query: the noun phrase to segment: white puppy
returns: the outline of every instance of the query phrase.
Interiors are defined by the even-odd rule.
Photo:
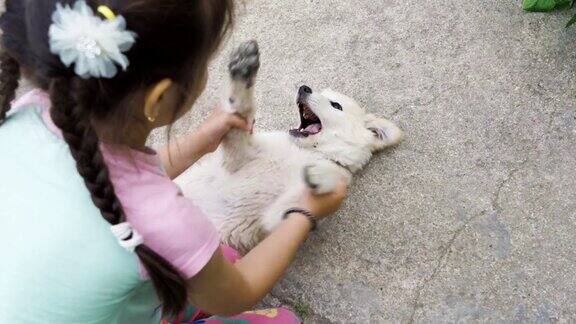
[[[192,199],[211,219],[219,231],[223,242],[237,249],[242,253],[246,253],[278,226],[287,210],[297,206],[303,195],[305,186],[312,188],[316,194],[330,193],[342,179],[350,183],[352,174],[364,167],[376,151],[398,144],[403,138],[403,132],[391,122],[367,113],[351,98],[331,90],[316,93],[306,86],[299,88],[297,103],[300,116],[300,126],[294,130],[251,134],[236,130],[227,135],[218,151],[205,157],[177,180],[186,196]],[[249,120],[254,118],[255,110],[253,96],[253,87],[260,64],[258,46],[255,40],[244,44],[234,53],[229,68],[231,80],[224,105],[225,109]]]

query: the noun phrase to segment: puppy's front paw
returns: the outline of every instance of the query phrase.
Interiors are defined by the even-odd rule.
[[[255,40],[251,40],[242,44],[236,49],[232,55],[231,61],[229,64],[229,70],[231,78],[235,81],[241,81],[246,82],[246,85],[249,89],[252,85],[260,67],[260,56],[258,44]]]
[[[340,172],[334,164],[326,162],[328,163],[318,163],[307,166],[304,170],[304,180],[307,186],[313,190],[315,194],[321,195],[329,193],[334,191],[338,185],[345,177],[342,172]]]

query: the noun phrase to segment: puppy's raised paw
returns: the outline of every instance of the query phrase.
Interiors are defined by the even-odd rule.
[[[307,186],[312,189],[314,193],[320,195],[329,193],[334,191],[340,183],[348,178],[339,168],[332,163],[328,162],[321,162],[304,167],[304,180]]]
[[[260,56],[258,43],[253,39],[242,44],[233,52],[229,66],[229,70],[231,78],[236,81],[242,81],[246,82],[246,85],[249,89],[252,85],[260,67]]]

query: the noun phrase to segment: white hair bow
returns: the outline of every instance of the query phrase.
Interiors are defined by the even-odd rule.
[[[112,19],[104,19],[96,15],[90,6],[83,0],[79,0],[73,6],[57,4],[56,9],[52,16],[52,24],[49,30],[49,37],[50,49],[52,53],[59,56],[62,63],[68,67],[74,64],[75,73],[82,78],[112,78],[118,74],[118,65],[125,71],[130,63],[125,54],[135,43],[136,33],[126,30],[126,20],[121,16],[116,16]]]

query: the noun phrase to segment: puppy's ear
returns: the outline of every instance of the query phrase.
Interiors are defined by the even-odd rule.
[[[365,124],[367,129],[371,131],[373,135],[373,139],[371,144],[373,152],[379,151],[387,147],[393,146],[398,144],[404,139],[404,134],[400,128],[390,121],[386,119],[377,117],[371,114],[366,115],[366,120]]]

